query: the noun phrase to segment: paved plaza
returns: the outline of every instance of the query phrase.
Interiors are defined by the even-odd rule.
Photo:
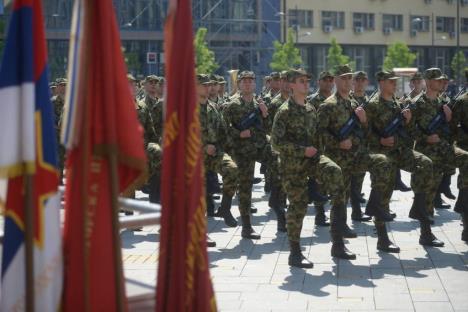
[[[209,249],[210,265],[219,311],[371,311],[375,310],[398,311],[468,311],[468,245],[460,240],[461,230],[459,215],[452,210],[437,210],[434,234],[446,243],[444,248],[424,248],[418,244],[419,233],[418,224],[407,217],[412,200],[413,192],[395,192],[390,206],[397,214],[396,220],[390,224],[391,231],[389,235],[401,248],[400,254],[387,254],[376,251],[377,238],[372,223],[352,223],[352,227],[358,232],[358,238],[347,240],[349,249],[357,254],[357,259],[353,261],[334,260],[330,255],[330,236],[327,228],[314,226],[314,208],[310,206],[303,226],[301,243],[305,254],[314,264],[314,268],[306,270],[288,267],[288,244],[286,234],[276,234],[276,219],[267,205],[267,199],[262,184],[254,185],[253,204],[259,210],[253,217],[254,228],[263,236],[257,241],[241,239],[241,228],[226,228],[221,218],[209,219],[208,223],[210,235],[217,243],[217,247]],[[122,233],[125,274],[130,281],[129,293],[146,294],[155,283],[157,266],[158,230],[157,226],[144,228],[141,232],[126,231]],[[367,175],[363,189],[368,197],[370,182]],[[145,311],[144,304],[133,304],[131,309]],[[403,171],[403,180],[409,184],[410,176]],[[239,217],[236,200],[233,208],[234,216]],[[456,175],[452,181],[452,190],[456,192]],[[137,195],[143,199],[146,195],[141,194]],[[256,176],[260,176],[257,168]]]

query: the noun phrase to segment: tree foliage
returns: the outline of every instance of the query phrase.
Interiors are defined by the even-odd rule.
[[[343,55],[343,50],[342,48],[337,41],[336,38],[332,38],[331,42],[330,43],[330,48],[328,49],[327,62],[327,68],[331,70],[335,67],[339,65],[348,64],[353,68],[354,68],[354,62],[351,62],[350,57],[344,54]]]
[[[278,41],[273,42],[274,47],[274,51],[270,68],[274,71],[281,71],[296,67],[297,66],[302,64],[302,60],[299,49],[295,45],[293,33],[295,33],[293,29],[289,28],[288,30],[286,43],[282,44]]]
[[[196,64],[196,72],[199,73],[211,74],[213,72],[219,67],[215,60],[215,56],[214,52],[209,49],[207,43],[205,39],[207,32],[206,28],[201,27],[197,30],[194,41],[194,46],[196,58],[195,62]]]
[[[466,58],[464,53],[461,49],[458,53],[456,53],[452,59],[451,63],[451,67],[453,71],[454,75],[454,78],[458,80],[460,78],[464,77],[464,71],[465,71],[467,66],[468,66]]]
[[[383,67],[384,70],[393,70],[393,68],[399,68],[412,67],[417,57],[417,53],[411,52],[407,45],[403,42],[396,42],[388,46],[386,56],[384,60]]]

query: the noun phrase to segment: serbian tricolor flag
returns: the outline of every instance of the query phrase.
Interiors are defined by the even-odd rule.
[[[196,96],[191,1],[181,0],[171,0],[164,30],[166,65],[165,69],[167,90],[163,145],[162,180],[162,207],[160,249],[156,297],[156,311],[216,311],[216,303],[210,276],[207,252],[206,233],[204,174],[199,116]]]
[[[146,163],[142,129],[137,118],[137,114],[129,86],[113,4],[111,0],[75,0],[72,25],[68,74],[68,85],[62,134],[62,139],[67,151],[65,198],[64,251],[65,268],[64,297],[63,307],[64,311],[125,311],[127,308],[122,267],[121,250],[118,222],[117,196],[131,187],[140,179],[144,178]]]
[[[0,67],[0,162],[0,177],[8,179],[5,208],[5,223],[2,258],[1,311],[24,311],[26,307],[26,272],[32,273],[32,285],[28,284],[33,293],[34,302],[27,302],[30,306],[34,305],[36,311],[57,311],[60,306],[62,290],[62,254],[60,220],[60,197],[58,193],[59,178],[57,160],[57,146],[48,83],[48,72],[41,3],[39,0],[18,0],[13,2],[12,13],[3,58]],[[31,249],[25,245],[26,232],[33,230]],[[32,212],[31,227],[25,222],[26,209]],[[33,265],[25,267],[27,247],[32,257],[28,257]]]

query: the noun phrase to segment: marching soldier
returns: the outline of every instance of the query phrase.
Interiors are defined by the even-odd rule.
[[[426,197],[430,190],[432,183],[433,168],[431,160],[423,154],[413,150],[413,142],[409,134],[415,126],[412,122],[411,110],[406,107],[402,110],[395,96],[398,77],[392,72],[382,71],[377,73],[376,77],[379,84],[379,93],[371,99],[366,109],[369,126],[369,144],[371,152],[385,155],[393,168],[387,173],[390,177],[390,181],[394,181],[397,170],[402,169],[412,173],[412,188],[414,192],[414,201],[409,216],[414,219],[419,220],[421,224],[421,236],[420,243],[424,245],[443,246],[443,243],[430,237],[430,224],[426,226],[430,221],[426,204]],[[389,240],[384,220],[376,217],[374,221],[378,237],[377,249],[388,252],[400,252],[399,248]],[[394,185],[385,185],[383,192],[383,206],[388,208]]]
[[[426,204],[429,209],[429,214],[434,215],[433,201],[444,172],[455,168],[459,168],[459,175],[458,184],[459,192],[456,205],[457,211],[468,211],[468,152],[452,144],[453,139],[444,122],[438,123],[433,121],[439,120],[448,122],[452,122],[452,111],[450,107],[440,101],[439,94],[442,90],[443,86],[443,76],[440,68],[430,68],[425,71],[424,75],[426,86],[426,92],[415,103],[415,109],[413,113],[414,121],[417,127],[415,133],[416,142],[415,149],[429,157],[432,161],[434,170],[433,181],[431,188],[426,200]],[[430,224],[427,222],[422,224],[420,241],[425,244],[430,244],[438,241],[430,231]]]
[[[63,78],[58,78],[55,83],[56,87],[56,95],[52,97],[51,101],[53,105],[54,109],[55,123],[56,133],[58,148],[58,154],[60,177],[60,183],[63,184],[63,174],[65,158],[65,150],[64,146],[60,142],[60,132],[62,122],[64,105],[65,95],[67,83],[67,79]]]
[[[255,74],[250,71],[244,71],[239,74],[238,79],[239,96],[231,97],[229,102],[226,105],[223,113],[233,145],[231,155],[239,168],[239,208],[242,221],[242,237],[252,239],[260,239],[260,234],[256,233],[252,227],[250,217],[252,210],[251,203],[252,189],[255,165],[256,161],[268,163],[271,161],[271,147],[268,143],[265,130],[268,119],[268,110],[266,106],[262,101],[258,102],[254,97],[255,87]]]
[[[384,221],[391,221],[392,217],[382,204],[382,195],[385,188],[390,183],[388,172],[391,167],[385,155],[369,153],[365,137],[368,131],[368,123],[365,110],[359,106],[358,102],[349,96],[352,84],[352,71],[348,65],[340,65],[335,70],[336,93],[328,98],[320,105],[318,113],[318,129],[324,153],[340,166],[343,174],[344,185],[347,192],[346,197],[348,199],[351,175],[369,170],[371,174],[372,188],[367,205],[366,214]],[[338,220],[343,224],[343,236],[349,238],[358,236],[346,225],[346,209],[336,216],[332,216],[332,224]]]
[[[290,246],[289,265],[304,268],[310,268],[314,265],[302,254],[300,246],[300,235],[308,204],[307,185],[308,176],[316,177],[322,183],[332,196],[332,225],[331,229],[333,240],[332,255],[343,259],[355,259],[355,255],[349,252],[344,245],[342,227],[343,229],[341,214],[345,213],[344,186],[340,167],[327,157],[323,155],[319,148],[319,140],[316,132],[317,120],[316,110],[306,99],[309,87],[309,75],[302,69],[288,70],[287,77],[292,94],[288,101],[282,105],[275,116],[272,133],[272,143],[275,149],[279,151],[280,155],[281,170],[285,189],[290,203],[287,213],[287,229]]]

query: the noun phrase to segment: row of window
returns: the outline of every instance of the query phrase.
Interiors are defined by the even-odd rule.
[[[321,11],[321,26],[324,31],[328,31],[334,29],[345,29],[345,12],[341,11]],[[294,9],[288,11],[289,26],[294,27],[298,27],[313,28],[313,10],[302,10]],[[375,13],[352,13],[353,24],[353,28],[358,32],[375,30]],[[382,30],[403,31],[403,14],[382,14]],[[432,19],[430,16],[416,15],[409,15],[409,23],[411,31],[426,32],[430,31]],[[451,34],[455,32],[455,17],[436,16],[435,19],[435,31]],[[460,22],[461,26],[461,32],[468,32],[468,18],[461,18]]]

